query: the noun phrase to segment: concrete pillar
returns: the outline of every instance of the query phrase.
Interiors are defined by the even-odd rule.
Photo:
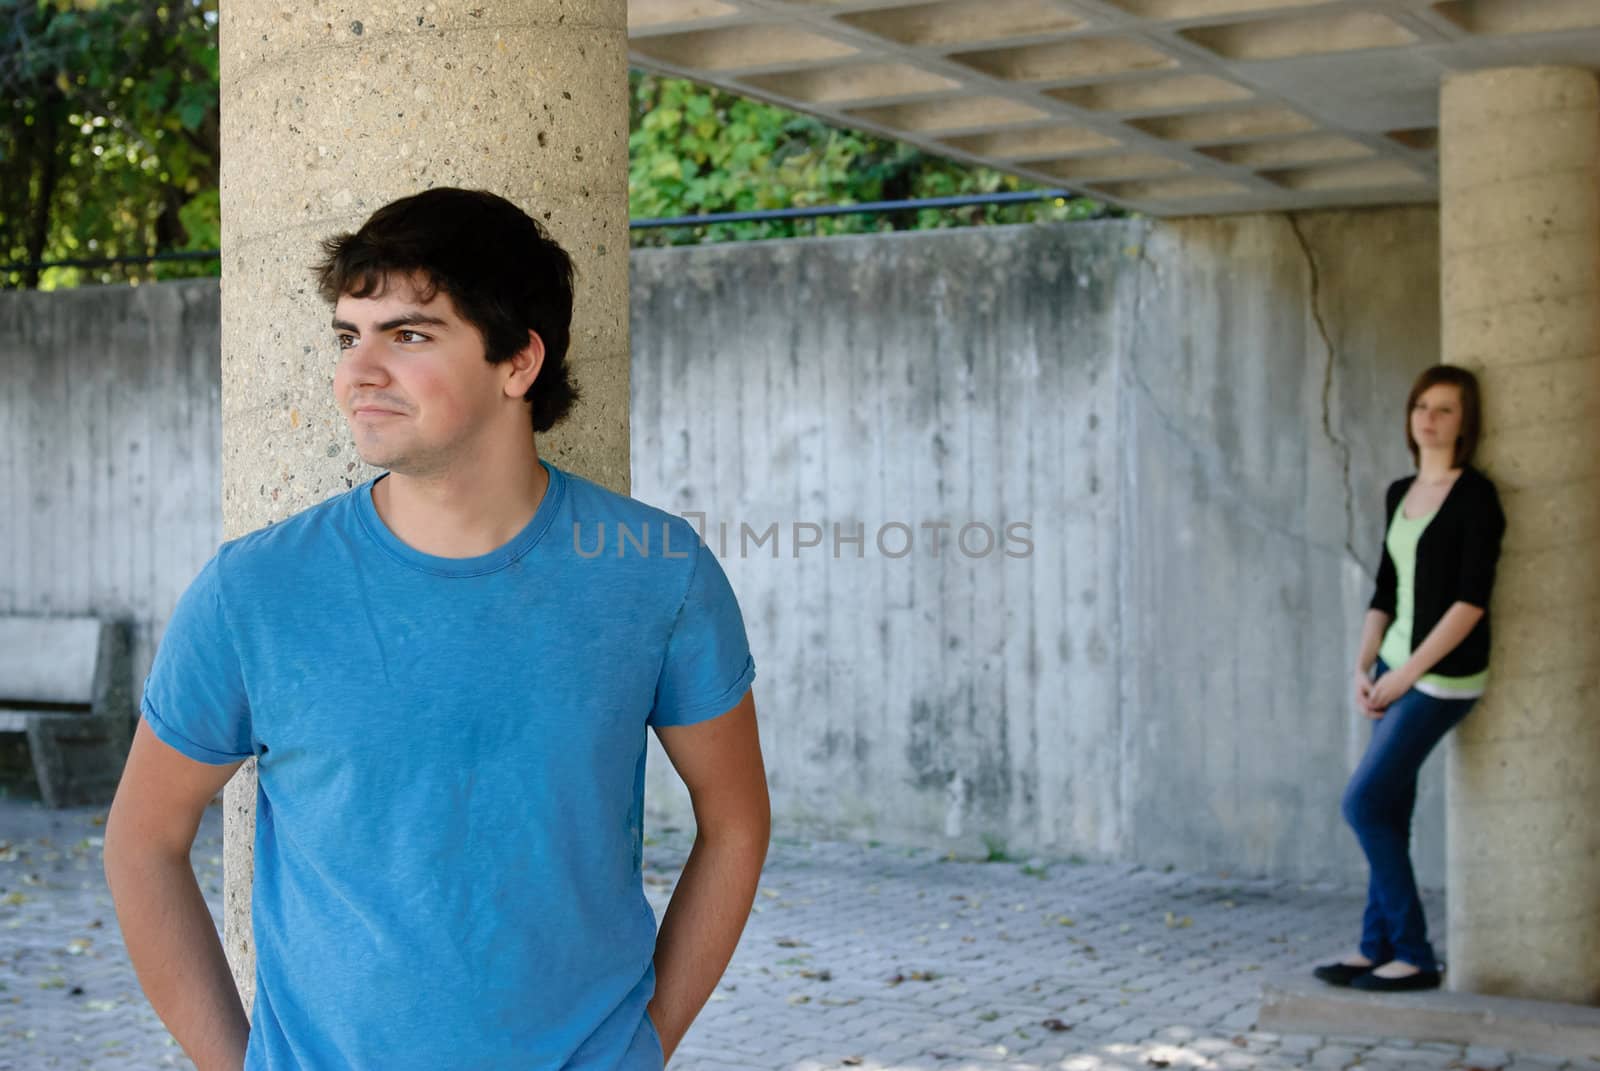
[[[578,282],[571,355],[585,401],[540,446],[542,455],[615,489],[626,490],[629,470],[626,0],[519,0],[486,6],[479,0],[432,0],[410,4],[221,0],[223,530],[229,539],[296,512],[369,476],[354,453],[330,392],[336,353],[327,310],[312,287],[309,271],[323,237],[355,228],[382,203],[435,185],[483,188],[507,197],[544,222],[574,258]],[[253,761],[228,786],[225,803],[225,944],[248,1009],[253,1001],[254,952],[249,920],[256,783]]]
[[[1499,486],[1509,521],[1494,601],[1490,691],[1452,740],[1448,781],[1448,959],[1450,984],[1455,990],[1593,1004],[1600,1001],[1600,88],[1593,73],[1578,69],[1530,68],[1468,72],[1447,78],[1441,100],[1442,359],[1477,370],[1484,390],[1485,429],[1479,460]]]

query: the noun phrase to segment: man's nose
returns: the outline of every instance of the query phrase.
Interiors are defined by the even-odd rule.
[[[357,385],[379,384],[386,383],[389,378],[385,364],[374,348],[365,346],[359,340],[346,348],[344,352],[347,373],[351,382]]]

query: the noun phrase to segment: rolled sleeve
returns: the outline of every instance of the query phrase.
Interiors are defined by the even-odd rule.
[[[250,752],[238,753],[218,751],[195,742],[168,723],[147,700],[141,703],[141,714],[156,736],[166,744],[192,760],[211,765],[226,765],[237,762],[249,757]]]
[[[146,682],[140,706],[142,716],[160,740],[196,761],[212,764],[233,763],[254,754],[252,719],[240,661],[224,608],[219,559],[212,558],[181,597],[166,628]]]
[[[755,667],[737,600],[721,566],[708,547],[700,543],[686,593],[669,637],[648,724],[659,727],[690,725],[723,714],[737,704],[755,678]]]

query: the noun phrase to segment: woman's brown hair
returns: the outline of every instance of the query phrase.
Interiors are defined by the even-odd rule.
[[[1453,467],[1461,468],[1471,464],[1479,439],[1481,424],[1480,389],[1476,376],[1468,369],[1446,364],[1438,364],[1425,369],[1417,378],[1410,391],[1405,408],[1405,434],[1407,445],[1415,464],[1420,465],[1419,447],[1411,431],[1411,415],[1423,393],[1434,386],[1443,384],[1457,387],[1461,405],[1461,421],[1460,432],[1456,440]]]

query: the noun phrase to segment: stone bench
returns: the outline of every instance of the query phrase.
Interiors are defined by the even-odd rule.
[[[0,616],[0,732],[24,733],[44,803],[51,808],[106,803],[113,797],[131,742],[134,718],[130,628],[124,623],[85,617],[36,617]]]

